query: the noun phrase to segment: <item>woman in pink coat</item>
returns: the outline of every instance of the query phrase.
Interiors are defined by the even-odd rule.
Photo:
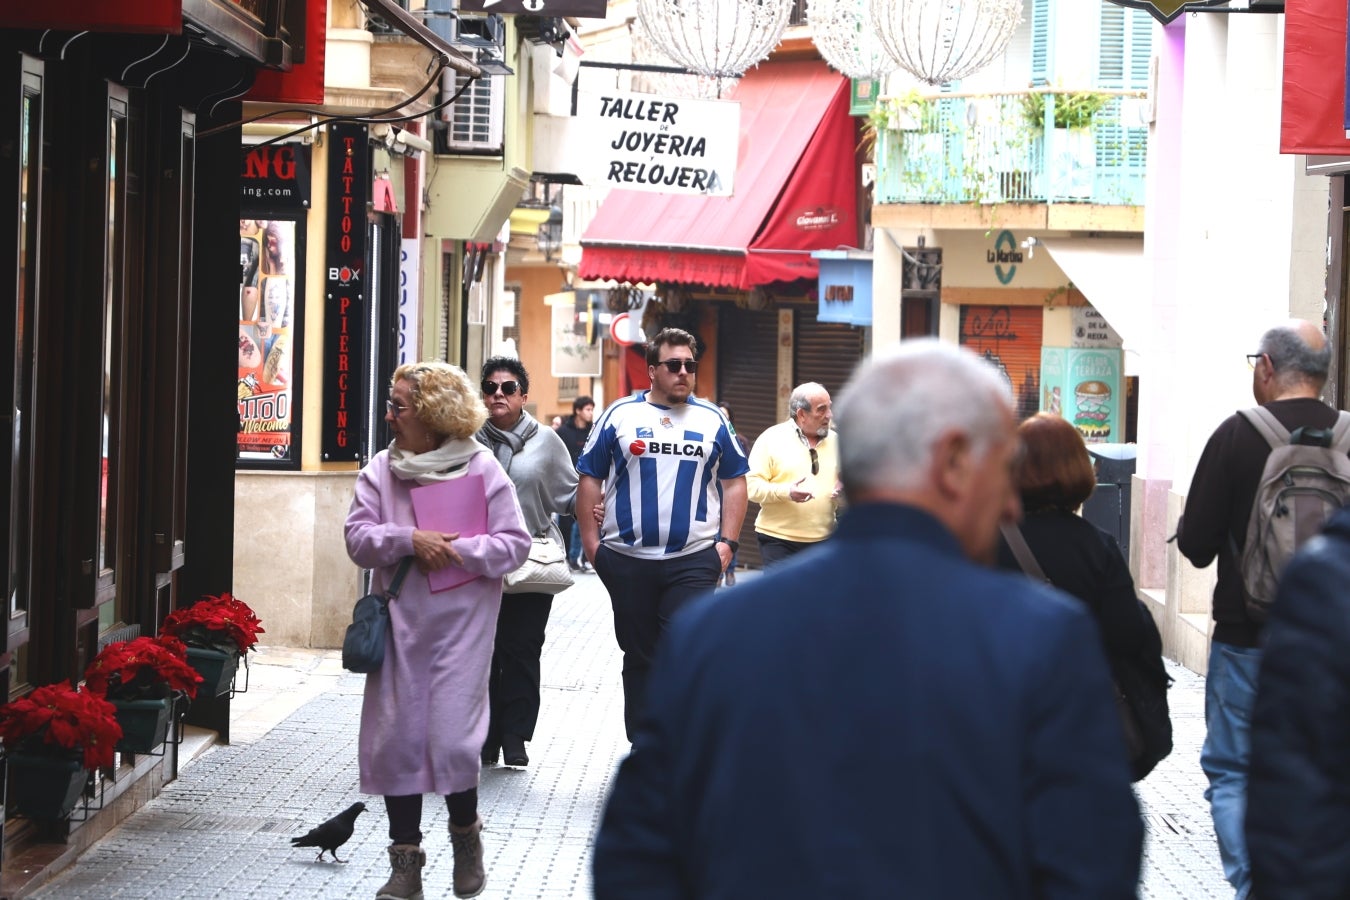
[[[392,876],[376,895],[391,900],[422,897],[421,873],[426,857],[421,848],[422,795],[431,791],[446,798],[454,860],[453,885],[456,897],[475,897],[485,884],[477,800],[481,750],[488,726],[488,678],[501,595],[501,577],[524,562],[530,543],[511,481],[491,453],[472,437],[487,418],[478,390],[458,367],[436,361],[402,365],[393,373],[386,417],[395,439],[360,472],[345,529],[348,554],[357,565],[374,570],[374,590],[388,586],[401,560],[414,557],[398,598],[390,604],[389,640],[382,669],[367,676],[360,728],[359,759],[361,791],[384,796],[390,827]],[[486,500],[486,530],[478,535],[418,529],[411,500],[411,489],[468,475],[481,476]],[[472,578],[447,590],[433,591],[426,574],[454,565]]]

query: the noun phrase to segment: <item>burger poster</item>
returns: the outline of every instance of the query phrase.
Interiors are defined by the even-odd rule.
[[[1042,355],[1042,410],[1059,414],[1072,423],[1088,444],[1123,441],[1121,412],[1124,400],[1122,386],[1123,351],[1116,349],[1089,350],[1083,349],[1046,347]]]

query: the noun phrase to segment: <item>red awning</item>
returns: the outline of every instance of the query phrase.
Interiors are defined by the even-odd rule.
[[[1346,60],[1347,0],[1290,0],[1285,9],[1284,67],[1281,118],[1280,153],[1292,154],[1350,155],[1350,141],[1346,137]]]
[[[816,61],[764,64],[742,78],[731,98],[741,103],[740,150],[732,197],[720,197],[611,190],[583,237],[579,276],[589,280],[611,279],[636,283],[671,282],[743,289],[772,282],[817,277],[818,266],[810,251],[854,245],[857,241],[855,131],[848,109],[849,81]]]

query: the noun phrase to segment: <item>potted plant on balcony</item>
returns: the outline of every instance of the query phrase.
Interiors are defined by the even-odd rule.
[[[1092,183],[1096,165],[1096,149],[1091,127],[1095,117],[1110,101],[1109,95],[1092,91],[1050,91],[1024,94],[1022,100],[1023,115],[1030,133],[1039,134],[1043,132],[1048,102],[1053,99],[1053,134],[1046,144],[1046,165],[1051,174],[1051,194],[1061,197],[1088,198],[1092,193]]]
[[[124,736],[115,749],[129,753],[147,753],[166,739],[176,693],[190,699],[196,696],[202,677],[187,661],[187,649],[183,642],[171,635],[161,635],[155,638],[143,637],[109,644],[96,656],[85,672],[85,689],[102,696],[114,704]]]
[[[35,819],[62,819],[69,816],[89,782],[89,771],[113,765],[115,745],[122,735],[114,706],[100,695],[73,688],[68,680],[56,684],[39,687],[24,697],[0,706],[0,740],[3,744],[10,774],[10,799],[18,811]]]
[[[187,660],[203,677],[201,688],[208,696],[219,696],[229,691],[240,657],[257,643],[257,635],[264,632],[260,621],[247,604],[227,593],[218,596],[208,595],[191,605],[170,613],[161,627],[161,634],[179,638],[187,647]]]

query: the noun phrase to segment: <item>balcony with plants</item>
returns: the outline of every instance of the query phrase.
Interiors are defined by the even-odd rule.
[[[876,170],[875,204],[1091,204],[1107,206],[1143,206],[1148,129],[1145,93],[1137,91],[1033,89],[1028,91],[987,95],[949,94],[882,98],[865,123],[865,140],[872,145]]]

